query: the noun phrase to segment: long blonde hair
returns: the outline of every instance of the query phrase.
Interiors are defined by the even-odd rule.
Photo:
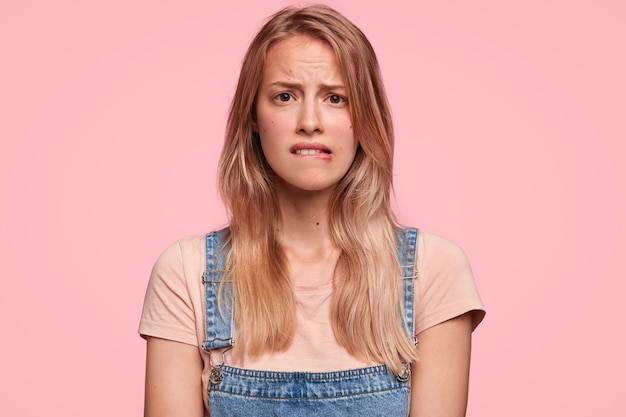
[[[341,14],[325,6],[310,6],[301,9],[287,8],[272,16],[255,37],[246,53],[229,115],[225,140],[219,167],[220,192],[230,214],[230,225],[225,244],[229,247],[226,279],[232,279],[235,301],[236,355],[257,355],[266,351],[281,351],[289,346],[296,324],[295,299],[287,262],[276,235],[280,212],[272,182],[272,173],[265,159],[253,125],[255,118],[255,99],[261,80],[268,51],[275,43],[295,35],[309,35],[325,42],[333,48],[345,81],[354,134],[359,146],[351,168],[336,187],[330,201],[329,222],[332,239],[341,252],[342,275],[335,283],[330,318],[336,340],[353,355],[367,362],[383,362],[396,372],[403,370],[403,363],[416,359],[416,351],[402,322],[401,271],[396,252],[396,223],[390,208],[390,189],[392,184],[393,126],[378,64],[373,48],[363,33]]]

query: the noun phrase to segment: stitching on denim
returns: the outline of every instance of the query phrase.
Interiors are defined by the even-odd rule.
[[[378,393],[398,391],[410,390],[409,384],[407,383],[400,386],[388,388],[369,390],[371,391],[362,391],[354,393],[330,396],[316,397],[307,396],[306,394],[302,396],[284,397],[276,397],[260,395],[253,395],[249,393],[237,393],[235,392],[222,390],[218,388],[213,389],[213,394],[221,393],[234,396],[249,398],[266,399],[276,401],[300,401],[304,400],[311,401],[325,401],[329,402],[335,400],[351,397],[356,397],[367,396]]]

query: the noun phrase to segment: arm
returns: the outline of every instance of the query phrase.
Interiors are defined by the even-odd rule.
[[[197,347],[183,343],[151,337],[147,337],[147,356],[144,417],[167,417],[172,416],[203,417],[204,411],[201,376],[202,370],[202,361]]]
[[[412,365],[411,404],[410,417],[464,417],[466,413],[469,377],[472,322],[472,313],[467,313],[439,324],[425,330],[418,335],[419,341],[418,350],[420,359]]]

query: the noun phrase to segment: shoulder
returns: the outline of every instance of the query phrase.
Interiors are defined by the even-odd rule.
[[[191,236],[177,240],[165,248],[156,261],[153,270],[153,276],[160,275],[159,272],[174,271],[181,273],[174,276],[179,276],[183,275],[186,269],[203,261],[203,256],[205,245],[205,236]],[[173,276],[168,273],[163,276]]]
[[[417,274],[417,303],[418,317],[416,329],[417,332],[470,311],[472,312],[473,327],[478,326],[484,315],[484,309],[477,289],[469,260],[463,249],[453,241],[441,236],[426,232],[420,231],[418,240],[416,270]]]
[[[191,236],[177,240],[165,248],[157,259],[152,269],[145,296],[139,331],[142,336],[151,336],[195,345],[199,344],[198,331],[202,318],[202,278],[205,268],[205,236]]]
[[[455,266],[463,268],[469,268],[469,262],[467,256],[460,246],[451,240],[436,234],[431,233],[412,227],[403,226],[400,229],[401,240],[405,240],[406,244],[413,247],[417,246],[416,251],[416,260],[420,268],[431,268]]]
[[[456,267],[457,268],[470,268],[468,257],[462,248],[453,241],[439,235],[426,232],[420,230],[418,242],[418,253],[417,257],[419,266],[431,269]]]
[[[154,265],[152,273],[152,278],[162,278],[173,280],[201,275],[205,268],[207,251],[207,242],[218,246],[228,228],[222,229],[213,231],[203,235],[188,236],[174,242],[165,248],[160,255]]]
[[[193,236],[177,240],[164,249],[154,264],[150,277],[146,294],[144,306],[165,304],[170,310],[172,305],[184,306],[191,308],[201,285],[205,266],[205,241],[204,236]]]

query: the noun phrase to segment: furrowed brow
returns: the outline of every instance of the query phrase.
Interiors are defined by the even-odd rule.
[[[277,81],[277,82],[270,83],[269,86],[276,87],[278,87],[290,89],[301,89],[302,85],[298,83],[293,83],[281,81]]]
[[[269,84],[271,86],[284,88],[291,89],[302,89],[302,84],[298,83],[294,83],[283,81],[277,81]],[[342,84],[321,84],[319,89],[328,90],[338,90],[347,88]]]
[[[320,87],[325,90],[341,90],[341,89],[345,90],[347,88],[342,84],[322,84]]]

